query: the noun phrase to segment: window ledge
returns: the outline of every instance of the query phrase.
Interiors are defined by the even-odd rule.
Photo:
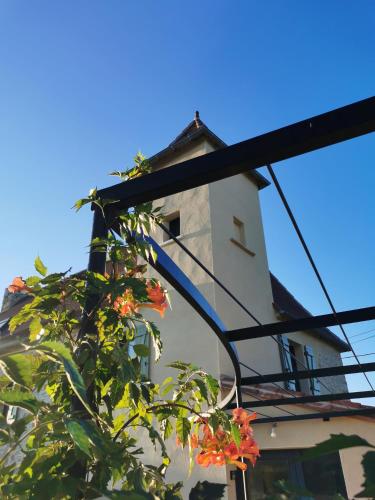
[[[230,238],[230,241],[240,248],[249,255],[251,256],[255,256],[256,255],[255,252],[254,252],[248,248],[243,244],[234,238]]]
[[[176,242],[172,239],[167,239],[169,240],[164,241],[159,245],[162,247],[164,247]],[[180,235],[175,238],[179,240],[180,240],[184,238],[186,236],[182,234],[180,234]]]

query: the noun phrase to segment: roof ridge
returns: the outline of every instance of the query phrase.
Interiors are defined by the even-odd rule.
[[[207,132],[209,136],[215,140],[215,141],[223,146],[226,146],[226,143],[221,139],[201,120],[199,111],[195,111],[194,119],[190,122],[188,124],[175,138],[169,145],[169,147],[172,147],[179,143],[179,142],[189,138],[189,137],[194,135],[198,130],[201,132]]]
[[[194,115],[194,119],[180,132],[167,147],[150,157],[149,160],[150,164],[153,165],[172,154],[173,155],[179,149],[183,149],[191,142],[204,138],[211,143],[214,148],[214,150],[223,148],[228,145],[218,136],[201,120],[199,111],[196,111]],[[266,178],[255,169],[246,173],[258,187],[260,190],[270,184]]]

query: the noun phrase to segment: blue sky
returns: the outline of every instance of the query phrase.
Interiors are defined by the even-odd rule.
[[[89,209],[76,215],[70,207],[93,186],[104,187],[112,182],[106,173],[127,166],[138,149],[150,156],[164,147],[191,119],[198,108],[205,123],[229,144],[373,95],[375,84],[375,4],[372,0],[303,2],[296,0],[249,1],[195,0],[183,3],[169,0],[132,2],[123,0],[65,2],[2,0],[0,9],[0,221],[2,230],[0,287],[4,289],[14,275],[32,274],[32,263],[38,252],[51,270],[84,268],[91,223]],[[368,136],[277,164],[275,169],[339,311],[374,304],[374,225],[375,137]],[[313,313],[330,312],[272,186],[261,193],[270,268]],[[355,344],[359,353],[375,352],[375,337]],[[347,326],[350,335],[375,328],[375,322]],[[351,388],[366,387],[360,376],[352,378]],[[375,331],[352,340],[361,340]],[[371,356],[360,359],[375,362]]]

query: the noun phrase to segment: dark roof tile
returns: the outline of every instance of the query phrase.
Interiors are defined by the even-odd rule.
[[[272,273],[270,273],[272,290],[275,309],[276,308],[279,313],[291,319],[299,319],[313,316],[307,309],[305,309],[300,303]],[[321,339],[335,346],[341,352],[345,352],[350,351],[348,344],[342,340],[330,330],[327,328],[318,328],[313,330]]]

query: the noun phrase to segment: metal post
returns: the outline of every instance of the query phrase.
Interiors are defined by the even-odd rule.
[[[94,212],[91,241],[90,243],[95,239],[105,239],[108,233],[108,229],[106,223],[102,210],[97,207],[93,208]],[[87,270],[93,272],[104,274],[106,261],[106,252],[101,247],[101,251],[97,251],[90,245],[89,261]],[[86,302],[80,330],[78,338],[82,338],[85,334],[89,332],[88,328],[92,329],[89,320],[89,316],[91,312],[96,305],[98,300],[98,295],[94,294],[88,296]]]
[[[76,358],[81,373],[84,368],[85,363],[87,359],[92,358],[96,359],[97,353],[97,348],[96,329],[94,321],[90,318],[90,314],[96,306],[100,297],[96,294],[90,294],[87,297],[81,320],[81,324],[77,339],[81,341],[81,347],[76,353]],[[96,272],[104,274],[106,261],[106,253],[102,247],[100,253],[91,246],[91,242],[96,238],[105,239],[108,234],[108,230],[103,212],[99,207],[93,207],[94,214],[88,266],[88,271]],[[72,399],[71,409],[74,414],[80,414],[82,418],[89,418],[87,411],[83,406],[80,400],[75,396]],[[86,463],[78,461],[71,468],[72,475],[78,478],[85,477],[86,471]],[[93,406],[95,401],[94,398],[94,386],[90,386],[87,391],[87,396],[89,404]],[[87,357],[85,352],[87,349],[89,352]],[[82,346],[82,339],[86,342]]]

